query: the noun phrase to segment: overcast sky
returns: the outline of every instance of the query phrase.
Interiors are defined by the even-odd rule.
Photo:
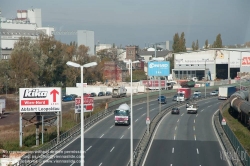
[[[151,43],[173,40],[174,33],[185,33],[186,43],[186,47],[191,47],[193,41],[199,40],[199,47],[203,46],[206,39],[211,45],[215,40],[217,35],[220,33],[222,37],[223,45],[228,45],[243,44],[247,41],[250,41],[250,0],[212,0],[208,1],[200,0],[104,0],[89,0],[87,1],[79,0],[1,0],[0,5],[3,17],[12,18],[16,18],[16,10],[25,10],[33,8],[40,8],[42,12],[42,26],[51,26],[58,30],[66,31],[87,30],[95,31],[95,43],[111,44],[114,43],[119,46],[134,45],[139,45],[141,48]],[[69,43],[70,40],[76,40],[76,37],[64,36],[59,40]]]

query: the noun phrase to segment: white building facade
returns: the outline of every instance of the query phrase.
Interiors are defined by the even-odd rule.
[[[182,53],[178,53],[174,55],[174,69],[172,69],[172,72],[174,79],[189,79],[193,77],[198,77],[198,79],[202,79],[204,77],[208,78],[208,80],[213,80],[217,78],[222,79],[229,79],[227,78],[233,79],[236,77],[238,72],[250,72],[250,49],[216,49],[212,50],[205,50],[194,52]]]

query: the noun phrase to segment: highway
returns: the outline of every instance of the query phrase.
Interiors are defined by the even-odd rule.
[[[90,166],[110,166],[115,165],[124,166],[128,165],[130,158],[130,126],[114,126],[114,117],[115,116],[111,115],[98,123],[92,127],[85,131],[84,140],[85,152],[85,165]],[[72,140],[72,143],[64,148],[55,155],[51,155],[51,158],[44,163],[43,166],[54,165],[79,165],[80,157],[80,136],[76,140]],[[144,103],[137,104],[133,106],[133,116],[134,126],[133,130],[134,142],[134,150],[138,142],[144,133],[146,129],[146,116],[147,106],[146,99]],[[149,102],[150,112],[150,119],[157,115],[159,111],[159,105],[156,98],[154,99],[150,98],[150,104]],[[167,104],[162,104],[162,109],[166,108],[169,105],[175,102],[170,100],[172,100],[172,96],[167,100]]]
[[[180,114],[178,115],[167,114],[162,120],[158,127],[157,131],[156,131],[145,159],[143,162],[144,166],[185,166],[183,165],[192,166],[213,166],[217,165],[224,166],[229,164],[226,161],[221,159],[222,150],[213,129],[212,122],[212,117],[215,111],[219,108],[219,104],[224,101],[220,101],[216,98],[210,99],[198,102],[199,106],[199,110],[197,114],[187,114],[185,107],[180,107]]]

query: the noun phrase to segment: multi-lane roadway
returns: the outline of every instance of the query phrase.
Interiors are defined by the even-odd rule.
[[[197,115],[186,114],[185,108],[181,107],[181,114],[177,115],[168,115],[162,120],[152,143],[145,161],[145,165],[212,165],[226,165],[226,161],[220,160],[220,147],[214,134],[211,121],[212,114],[218,109],[219,101],[216,99],[208,99],[208,100],[200,102],[200,110]],[[114,126],[114,118],[112,114],[84,132],[85,142],[85,166],[127,166],[130,159],[130,126]],[[72,143],[50,156],[43,165],[45,166],[50,165],[79,165],[80,157],[80,138],[76,138]],[[133,115],[134,127],[133,125],[134,149],[135,148],[146,129],[146,116],[147,106],[146,101],[143,103],[137,104],[133,106]],[[156,99],[152,99],[149,103],[150,116],[151,120],[159,111],[159,105]],[[167,104],[162,105],[162,109],[173,103],[172,96],[168,96]]]

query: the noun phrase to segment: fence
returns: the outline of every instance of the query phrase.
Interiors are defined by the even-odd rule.
[[[250,166],[250,158],[248,154],[239,141],[233,132],[228,125],[229,124],[224,124],[226,125],[221,125],[221,126],[226,134],[235,151],[236,152],[227,152],[226,157],[229,157],[230,160],[236,160],[240,160],[241,163],[246,166]],[[222,114],[224,111],[228,111],[228,110],[230,107],[230,103],[228,100],[226,101],[220,105],[219,112],[219,121],[221,122],[223,118]],[[237,164],[238,161],[236,161]]]

